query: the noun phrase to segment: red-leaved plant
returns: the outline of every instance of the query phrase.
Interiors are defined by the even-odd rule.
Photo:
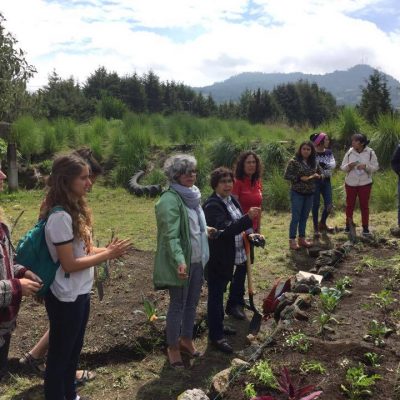
[[[281,376],[278,380],[278,390],[286,394],[288,400],[312,400],[318,398],[322,391],[317,391],[310,393],[316,387],[313,385],[309,385],[302,387],[296,387],[293,383],[288,370],[285,366],[281,372]],[[252,398],[251,400],[277,400],[272,396],[260,396]]]

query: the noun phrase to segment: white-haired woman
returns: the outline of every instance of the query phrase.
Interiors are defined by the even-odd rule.
[[[166,160],[164,167],[164,171],[169,181],[169,188],[163,192],[155,207],[157,223],[157,247],[153,277],[155,289],[169,289],[170,301],[166,322],[168,360],[172,367],[178,369],[184,368],[181,352],[187,353],[189,356],[196,357],[200,355],[193,343],[193,330],[197,307],[203,282],[203,269],[208,260],[209,254],[206,221],[201,205],[201,194],[198,188],[194,185],[197,173],[196,169],[197,163],[195,158],[189,155],[175,155]]]

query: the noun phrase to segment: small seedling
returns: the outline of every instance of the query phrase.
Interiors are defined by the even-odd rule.
[[[149,322],[153,322],[157,320],[161,320],[165,319],[165,316],[158,316],[157,314],[157,310],[154,304],[143,295],[142,296],[142,297],[144,312]]]
[[[340,323],[338,321],[330,315],[325,313],[321,313],[313,322],[315,322],[319,324],[319,327],[318,334],[320,334],[322,337],[327,329],[328,330],[327,324],[330,322]]]
[[[357,400],[361,399],[365,396],[368,395],[368,396],[372,395],[372,390],[376,383],[376,381],[382,377],[380,375],[376,374],[369,376],[365,373],[364,367],[361,363],[358,367],[352,367],[347,370],[346,375],[346,380],[347,384],[346,386],[342,384],[341,388],[346,395],[350,400]]]
[[[349,294],[351,293],[348,289],[352,287],[352,280],[349,276],[345,276],[337,281],[335,287],[341,294],[341,298],[342,297],[347,294]]]
[[[325,368],[320,362],[316,361],[303,361],[301,365],[300,366],[300,370],[303,374],[314,373],[323,374],[327,373]]]
[[[320,294],[321,306],[324,312],[328,314],[331,314],[336,308],[338,304],[341,297],[341,293],[337,289],[331,288],[322,288],[322,293]]]
[[[310,343],[308,337],[304,334],[300,332],[296,333],[294,333],[288,336],[285,341],[286,345],[299,351],[300,352],[305,353],[309,350],[310,346]]]
[[[369,365],[375,368],[380,366],[379,362],[380,356],[377,354],[373,352],[368,352],[364,354],[364,356],[366,360]]]
[[[374,300],[374,304],[378,307],[381,308],[386,314],[388,311],[388,307],[389,307],[398,300],[393,297],[391,290],[384,289],[378,293],[373,294],[372,293],[370,297]]]
[[[376,320],[372,320],[370,323],[369,327],[368,334],[364,336],[364,340],[371,341],[376,345],[374,346],[382,347],[385,343],[383,339],[389,334],[393,332],[393,329],[387,327],[385,323],[383,322],[381,323]]]
[[[247,398],[252,399],[257,396],[257,394],[254,388],[254,384],[250,383],[246,384],[246,385],[244,389],[244,393]]]
[[[272,388],[277,388],[277,380],[273,372],[268,360],[262,360],[258,362],[249,370],[249,371],[251,375],[252,375],[256,378],[262,383],[266,386]]]

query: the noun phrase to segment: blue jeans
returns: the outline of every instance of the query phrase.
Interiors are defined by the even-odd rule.
[[[322,179],[324,180],[317,181],[313,199],[312,213],[313,219],[314,230],[318,231],[318,216],[320,204],[320,198],[322,194],[322,197],[324,202],[324,206],[321,217],[321,223],[326,225],[326,221],[332,206],[332,188],[330,179]]]
[[[306,225],[309,214],[312,207],[313,201],[313,194],[303,195],[291,190],[291,220],[289,230],[289,239],[295,239],[298,229],[298,237],[304,238],[306,234]]]
[[[224,293],[226,290],[229,279],[213,275],[208,277],[208,292],[207,313],[209,333],[209,339],[212,341],[218,341],[224,337],[223,329],[224,311],[223,302],[224,298]]]
[[[63,302],[58,300],[50,290],[45,299],[45,304],[50,324],[49,347],[47,359],[44,384],[46,400],[74,400],[76,396],[75,371],[76,371],[83,342],[90,309],[90,294],[79,295],[74,302]]]
[[[167,315],[166,326],[167,344],[170,346],[178,346],[179,336],[192,339],[197,307],[199,300],[203,283],[203,268],[202,263],[194,263],[190,265],[188,282],[186,286],[178,287],[169,287],[170,303]]]

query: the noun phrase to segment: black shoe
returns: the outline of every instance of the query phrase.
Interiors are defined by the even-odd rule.
[[[221,341],[213,341],[211,342],[214,347],[220,351],[227,354],[231,354],[233,353],[233,349],[231,345],[228,343],[226,339],[222,339]]]
[[[349,234],[350,233],[350,229],[349,225],[346,225],[344,232],[344,233]]]
[[[362,235],[368,237],[372,236],[371,232],[370,232],[368,227],[366,226],[363,227]]]
[[[237,331],[233,328],[229,326],[224,326],[223,331],[224,334],[229,336],[236,335]]]
[[[236,306],[231,306],[229,307],[227,306],[225,311],[227,315],[229,315],[239,320],[243,320],[246,319],[246,316],[243,310],[243,307],[239,305],[234,305]]]

